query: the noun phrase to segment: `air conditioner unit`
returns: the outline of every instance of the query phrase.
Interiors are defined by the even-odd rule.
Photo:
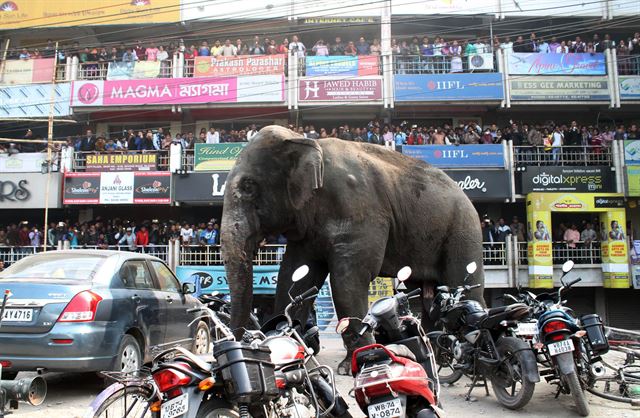
[[[479,70],[490,71],[494,69],[494,61],[492,53],[480,53],[478,54],[473,54],[468,57],[468,65],[469,71],[477,71]]]

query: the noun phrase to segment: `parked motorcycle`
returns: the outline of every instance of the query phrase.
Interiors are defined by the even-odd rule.
[[[444,329],[444,331],[433,331],[428,334],[436,353],[436,360],[441,368],[447,367],[452,369],[453,373],[442,380],[452,384],[464,374],[473,380],[466,397],[470,401],[471,394],[478,382],[482,381],[488,396],[489,394],[486,379],[490,380],[497,399],[504,407],[515,410],[522,408],[530,401],[537,383],[540,379],[534,354],[529,345],[513,335],[519,320],[528,316],[531,309],[523,303],[517,303],[497,308],[485,309],[476,301],[464,299],[464,293],[480,285],[465,285],[452,289],[444,285],[437,288],[437,293],[429,313],[431,319]],[[477,266],[475,262],[468,264],[465,282],[475,271]]]
[[[570,259],[562,267],[561,286],[556,293],[544,293],[536,295],[530,292],[521,292],[516,300],[523,302],[532,308],[532,319],[538,326],[532,330],[521,332],[522,337],[529,340],[536,351],[539,363],[547,369],[540,372],[548,382],[558,385],[558,393],[571,394],[580,416],[589,416],[589,410],[584,391],[589,389],[604,372],[600,356],[608,351],[609,345],[602,321],[597,314],[584,315],[578,319],[572,310],[565,306],[566,300],[562,300],[563,293],[582,280],[579,278],[566,282],[565,277],[573,268],[574,264]]]
[[[439,406],[439,385],[433,351],[419,320],[414,317],[409,308],[409,298],[419,297],[420,288],[408,293],[398,292],[395,296],[382,298],[373,303],[365,318],[361,320],[362,325],[360,336],[372,331],[377,343],[354,350],[352,360],[352,373],[355,378],[355,396],[359,406],[369,418],[400,417],[434,418],[444,416],[444,412]],[[403,283],[411,276],[411,268],[405,267],[398,272],[397,277],[400,284],[396,290],[407,290]],[[338,333],[343,333],[356,318],[344,318],[339,321],[336,329]]]
[[[289,311],[317,295],[317,288],[312,288],[299,296],[293,297],[284,314],[284,322],[268,338],[261,330],[246,331],[242,341],[236,341],[231,330],[210,307],[197,308],[212,321],[223,337],[215,341],[212,357],[197,356],[180,347],[172,348],[161,353],[155,358],[151,369],[134,376],[108,372],[104,374],[119,381],[100,394],[92,404],[86,416],[95,418],[99,417],[206,418],[231,417],[249,418],[304,417],[350,417],[346,404],[337,392],[331,368],[319,364],[293,325]],[[293,273],[293,281],[297,282],[308,273],[308,266],[303,266]],[[192,283],[184,283],[185,289],[188,293],[196,290]]]
[[[19,402],[25,402],[35,406],[41,405],[44,401],[47,391],[47,386],[46,382],[40,375],[32,378],[25,378],[17,380],[13,380],[14,375],[5,380],[2,380],[2,373],[3,365],[0,361],[0,418],[2,418],[11,414],[11,409],[18,409]],[[11,291],[7,289],[4,292],[2,302],[0,305],[0,326],[1,326],[8,300],[12,295]]]

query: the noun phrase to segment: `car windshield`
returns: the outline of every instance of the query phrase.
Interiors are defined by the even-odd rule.
[[[51,253],[53,254],[41,254],[25,258],[12,265],[0,274],[0,280],[15,279],[20,279],[22,278],[35,280],[42,279],[62,279],[83,281],[88,280],[92,280],[97,271],[107,258],[99,256],[79,254],[75,255]]]

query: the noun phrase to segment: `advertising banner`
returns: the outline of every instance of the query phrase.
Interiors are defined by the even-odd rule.
[[[221,56],[201,56],[195,57],[194,68],[194,77],[231,76],[261,75],[280,74],[284,74],[284,70],[287,57],[279,53],[278,55],[258,55],[236,56],[229,57]]]
[[[626,166],[627,176],[627,190],[628,196],[636,197],[640,197],[640,165],[636,166]]]
[[[619,83],[620,97],[621,100],[640,100],[640,76],[619,76],[620,84]]]
[[[194,153],[194,171],[229,171],[235,163],[235,161],[242,150],[247,144],[243,143],[217,144],[206,144],[196,143]]]
[[[552,53],[510,53],[508,56],[508,74],[514,75],[606,75],[605,57],[603,53],[570,53],[566,54]]]
[[[228,172],[208,172],[206,173],[191,173],[185,176],[173,176],[173,180],[174,200],[178,202],[209,204],[210,203],[223,203],[224,194]]]
[[[55,87],[54,98],[54,117],[70,116],[70,105],[71,83],[62,83],[52,84],[50,78],[47,84],[37,84],[13,86],[0,87],[0,117],[4,119],[19,118],[48,118],[50,107],[48,104],[52,93],[50,88]]]
[[[11,29],[28,28],[41,26],[52,27],[107,25],[115,24],[126,25],[161,23],[180,21],[180,0],[102,0],[98,3],[81,0],[58,0],[54,2],[50,0],[15,0],[3,2],[0,14],[0,26],[4,29]]]
[[[215,291],[225,294],[229,294],[229,287],[224,266],[211,265],[213,266],[176,266],[176,275],[181,283],[197,283],[194,281],[199,280],[202,294],[209,294]],[[279,265],[272,265],[268,266],[253,266],[253,294],[275,294],[279,269]]]
[[[86,171],[154,171],[157,169],[158,155],[154,153],[132,154],[120,153],[118,154],[87,154],[85,162]]]
[[[45,207],[45,192],[48,180],[49,182],[49,191],[48,208],[61,208],[60,198],[62,182],[62,175],[58,173],[52,173],[48,175],[29,173],[8,173],[0,170],[0,209],[41,209]]]
[[[536,101],[609,101],[608,81],[606,77],[561,77],[541,76],[537,77],[516,78],[510,82],[511,88],[511,100]],[[556,54],[546,54],[549,55],[558,55]]]
[[[640,140],[625,140],[624,143],[625,161],[625,165],[640,165]]]
[[[529,287],[534,288],[553,288],[553,265],[552,252],[551,229],[551,213],[538,206],[527,205],[527,221],[528,241],[527,250],[528,254],[529,276]]]
[[[305,72],[306,76],[362,76],[377,76],[380,74],[379,61],[379,56],[373,55],[369,56],[309,56],[305,58]]]
[[[522,174],[522,188],[521,193],[526,194],[532,192],[579,192],[583,193],[592,192],[615,192],[615,178],[610,166],[550,166],[544,167],[528,166]]]
[[[625,229],[626,223],[626,219],[625,208],[620,209],[613,209],[602,213],[600,229],[603,233],[603,239],[601,243],[602,267],[604,278],[604,288],[628,288],[630,284],[630,278],[628,260],[627,233]]]
[[[555,212],[607,212],[615,210],[623,210],[625,206],[623,194],[613,193],[531,193],[527,195],[527,202],[533,202],[539,210]]]
[[[110,62],[108,67],[107,80],[126,80],[139,79],[156,78],[159,76],[161,63],[160,61],[138,61],[134,63],[126,62]]]
[[[359,77],[357,78],[324,78],[320,79],[316,78],[311,79],[305,78],[299,80],[299,102],[303,103],[324,101],[333,102],[349,102],[382,101],[382,77]]]
[[[456,182],[470,199],[474,201],[489,200],[503,200],[511,196],[510,178],[508,170],[445,170],[445,173]]]
[[[170,204],[170,182],[171,172],[139,172],[85,172],[65,173],[63,203],[71,205],[76,204]]]
[[[2,75],[0,79],[0,85],[16,85],[36,83],[51,83],[53,78],[55,60],[52,58],[40,58],[42,59],[19,60],[5,60]],[[0,19],[4,14],[0,10]]]
[[[449,101],[472,100],[502,100],[504,96],[502,76],[500,73],[458,73],[454,74],[394,75],[395,93],[395,101],[415,102],[424,101]]]
[[[133,80],[78,81],[72,83],[71,107],[163,105],[184,104],[261,102],[284,102],[284,75],[261,75],[259,76],[234,77],[180,78]]]
[[[504,149],[502,144],[483,144],[481,145],[462,145],[458,146],[446,145],[408,145],[402,146],[402,152],[403,154],[426,162],[437,167],[444,168],[475,167],[504,167]]]
[[[46,160],[47,153],[21,153],[9,155],[7,154],[0,154],[0,173],[41,173],[42,165]]]

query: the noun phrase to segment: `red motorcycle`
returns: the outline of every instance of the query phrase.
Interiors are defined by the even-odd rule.
[[[360,348],[354,351],[352,359],[352,373],[355,378],[355,397],[362,411],[370,418],[388,418],[405,417],[428,418],[444,418],[444,412],[440,407],[438,396],[440,390],[434,354],[426,334],[419,321],[412,314],[409,308],[409,299],[420,295],[420,288],[408,293],[398,292],[395,296],[382,298],[373,303],[369,311],[363,320],[360,335],[364,335],[368,331],[372,332],[377,343]],[[411,270],[408,266],[398,272],[399,290],[406,290],[403,282],[409,278]],[[354,318],[342,318],[336,329],[338,333],[343,333]]]

